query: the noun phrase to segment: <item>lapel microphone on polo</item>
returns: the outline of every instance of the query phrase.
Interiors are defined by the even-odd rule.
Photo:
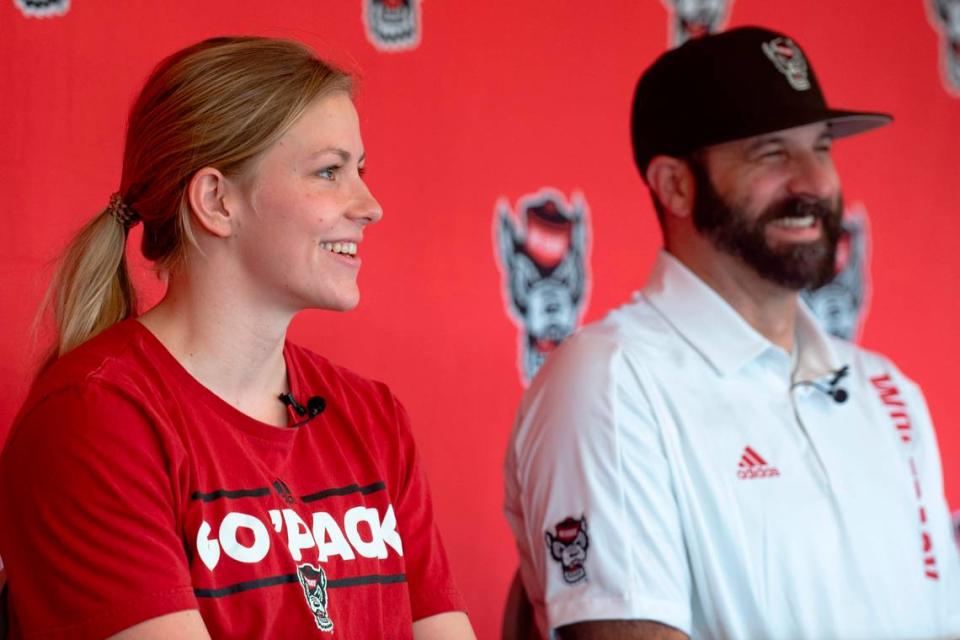
[[[292,408],[297,415],[302,417],[306,415],[305,419],[294,424],[290,427],[299,427],[323,413],[326,408],[326,402],[324,398],[320,396],[312,396],[308,398],[306,407],[298,403],[290,391],[278,395],[279,400],[286,406]]]
[[[832,372],[832,376],[826,385],[815,381],[801,381],[791,384],[791,389],[801,386],[809,386],[829,396],[838,404],[844,404],[849,398],[849,392],[845,389],[838,386],[842,379],[849,374],[849,365],[844,365],[840,368]]]

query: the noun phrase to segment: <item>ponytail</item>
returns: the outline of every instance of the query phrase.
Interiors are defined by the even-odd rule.
[[[65,251],[47,294],[45,307],[52,308],[56,332],[55,341],[45,365],[112,325],[136,314],[136,297],[128,272],[125,254],[127,228],[107,207],[83,227]]]

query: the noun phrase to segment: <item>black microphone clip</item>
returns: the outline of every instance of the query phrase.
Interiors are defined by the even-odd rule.
[[[278,396],[279,400],[285,405],[289,407],[299,416],[307,416],[306,419],[292,426],[299,426],[321,414],[326,409],[326,402],[324,398],[320,396],[311,396],[307,401],[307,406],[305,407],[296,401],[291,392],[285,392]]]
[[[824,391],[829,395],[839,404],[843,403],[849,398],[849,394],[846,389],[837,386],[840,381],[849,374],[849,365],[843,365],[840,369],[836,370],[829,383],[829,389]]]
[[[326,402],[324,398],[320,396],[311,396],[307,402],[307,415],[311,418],[318,416],[326,409]]]
[[[799,386],[809,386],[829,396],[838,404],[844,404],[849,398],[849,392],[845,389],[838,386],[841,380],[849,374],[849,365],[843,365],[842,367],[832,372],[832,376],[826,385],[813,381],[803,381],[797,382],[791,385],[791,389]]]

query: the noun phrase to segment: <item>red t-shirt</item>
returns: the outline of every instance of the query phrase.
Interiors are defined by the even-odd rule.
[[[13,636],[101,638],[145,620],[179,610],[198,608],[212,636],[246,638],[289,637],[410,638],[413,620],[446,611],[463,609],[433,518],[430,496],[418,460],[405,411],[384,384],[366,380],[288,342],[284,352],[292,394],[304,406],[314,394],[326,398],[326,411],[300,427],[284,429],[258,422],[235,409],[192,378],[146,328],[133,319],[116,325],[57,361],[38,381],[14,425],[0,463],[0,554],[8,568]]]

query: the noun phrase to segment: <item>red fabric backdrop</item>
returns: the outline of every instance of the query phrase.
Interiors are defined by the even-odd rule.
[[[102,206],[118,185],[125,116],[133,97],[152,66],[171,51],[212,35],[251,33],[300,39],[361,76],[359,104],[368,156],[369,182],[386,211],[384,220],[366,235],[361,306],[351,314],[304,312],[290,329],[293,338],[344,365],[389,383],[408,406],[433,486],[440,525],[480,638],[497,637],[504,598],[517,559],[501,510],[501,461],[522,384],[518,367],[518,333],[507,311],[497,247],[490,236],[500,201],[510,205],[547,187],[568,199],[580,193],[588,208],[589,282],[582,320],[595,320],[641,285],[659,244],[658,228],[644,188],[633,166],[628,133],[629,104],[637,75],[672,39],[672,4],[655,0],[519,2],[414,2],[420,14],[418,40],[412,48],[381,50],[366,34],[362,0],[308,0],[172,2],[31,0],[68,10],[60,15],[29,17],[18,7],[27,0],[0,0],[0,211],[6,232],[0,238],[0,442],[26,390],[41,347],[30,342],[30,325],[56,255],[80,224]],[[893,357],[926,391],[938,429],[950,503],[960,509],[960,410],[953,406],[960,335],[953,327],[960,310],[955,281],[959,276],[956,143],[960,138],[960,106],[942,69],[945,47],[932,1],[799,3],[782,0],[737,0],[727,8],[727,25],[762,24],[787,30],[808,50],[831,102],[839,106],[894,112],[898,120],[886,129],[835,145],[848,202],[862,202],[870,220],[870,304],[860,341]],[[150,301],[162,293],[160,283],[140,260],[136,276]]]

